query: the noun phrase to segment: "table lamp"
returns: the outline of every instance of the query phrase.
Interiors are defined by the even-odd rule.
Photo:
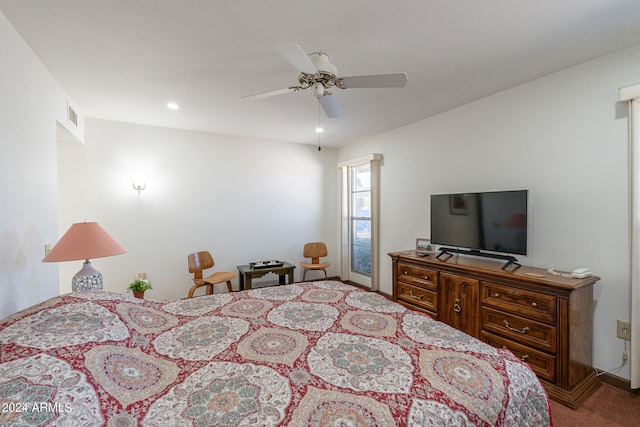
[[[43,259],[42,262],[54,262],[80,260],[84,259],[85,261],[81,270],[75,274],[72,280],[72,291],[103,290],[103,275],[92,267],[89,259],[112,256],[128,252],[96,222],[85,222],[73,224]]]

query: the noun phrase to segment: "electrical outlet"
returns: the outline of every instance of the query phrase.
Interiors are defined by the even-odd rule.
[[[629,321],[617,320],[617,337],[621,339],[627,340],[631,340],[631,325]]]
[[[140,280],[147,280],[147,276],[146,272],[139,272],[137,275],[137,279]]]

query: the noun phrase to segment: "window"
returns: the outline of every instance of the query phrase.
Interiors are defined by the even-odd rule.
[[[359,165],[350,168],[351,174],[351,196],[350,217],[351,237],[350,241],[351,257],[351,271],[369,276],[371,276],[371,194],[370,163]]]
[[[339,164],[342,180],[342,210],[341,233],[342,244],[341,265],[341,278],[369,287],[373,290],[378,290],[378,212],[380,163],[383,158],[379,153]]]

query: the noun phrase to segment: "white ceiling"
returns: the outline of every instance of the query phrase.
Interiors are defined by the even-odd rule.
[[[79,111],[88,117],[308,144],[319,142],[314,130],[318,120],[318,103],[308,91],[249,101],[240,97],[297,84],[297,71],[273,47],[278,42],[299,43],[307,53],[318,51],[327,53],[341,76],[406,71],[410,81],[403,89],[333,89],[344,113],[340,118],[321,118],[325,130],[321,143],[325,146],[337,146],[410,123],[602,55],[640,42],[640,0],[321,0],[0,0],[0,9],[79,107]],[[171,100],[181,105],[178,111],[170,111],[165,106]]]

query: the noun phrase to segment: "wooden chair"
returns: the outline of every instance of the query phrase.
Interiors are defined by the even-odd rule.
[[[194,284],[189,290],[187,298],[192,298],[195,290],[201,286],[207,286],[206,291],[206,295],[212,295],[214,286],[216,284],[226,282],[228,291],[232,293],[232,287],[231,280],[237,275],[232,272],[216,272],[204,278],[203,277],[203,271],[214,266],[214,261],[210,253],[206,251],[199,251],[201,252],[193,253],[188,255],[188,262],[189,272],[194,274]]]
[[[303,268],[301,281],[304,281],[308,270],[320,270],[324,271],[325,279],[327,278],[326,268],[330,266],[329,262],[320,263],[319,257],[326,257],[328,253],[326,245],[324,242],[311,242],[304,245],[303,254],[304,258],[311,258],[311,263],[304,262],[300,262],[300,266]]]

